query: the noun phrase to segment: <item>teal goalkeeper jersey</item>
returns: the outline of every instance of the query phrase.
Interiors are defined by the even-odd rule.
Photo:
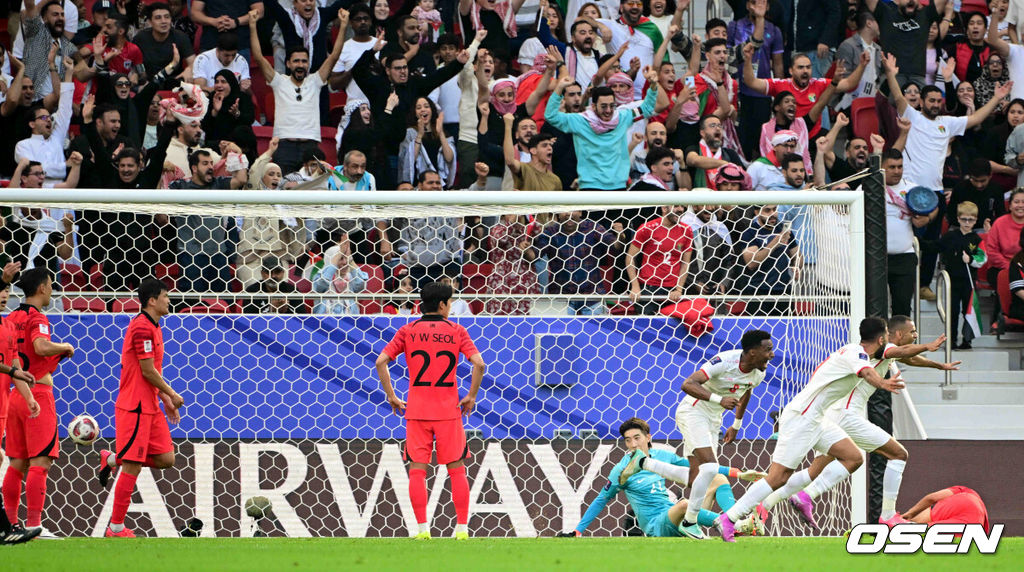
[[[620,491],[625,493],[628,501],[632,507],[640,528],[646,532],[648,523],[669,509],[674,504],[669,497],[664,478],[646,470],[640,471],[631,476],[624,485],[619,485],[619,477],[631,456],[627,454],[613,467],[609,475],[609,481],[601,490],[598,496],[586,511],[576,529],[582,533],[604,508]],[[651,448],[648,456],[657,460],[685,467],[690,466],[686,459],[665,450]]]

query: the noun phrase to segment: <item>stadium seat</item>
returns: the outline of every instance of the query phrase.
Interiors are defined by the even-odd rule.
[[[257,152],[261,154],[266,151],[269,146],[270,139],[273,137],[273,126],[253,126],[253,131],[257,139]]]
[[[85,297],[76,296],[69,298],[63,298],[64,311],[83,312],[106,312],[106,304],[101,298],[95,297]]]
[[[998,340],[1009,328],[1015,331],[1024,330],[1024,320],[1018,320],[1009,316],[1012,295],[1009,284],[1009,274],[1007,269],[1003,269],[999,271],[997,281],[997,289],[1000,306],[1000,311],[997,323],[992,325]]]
[[[88,282],[86,275],[78,265],[63,263],[61,269],[59,276],[59,280],[62,290],[68,292],[75,292],[84,290]]]
[[[321,140],[320,147],[325,155],[325,162],[333,166],[338,165],[337,147],[335,139],[338,130],[334,127],[321,127]]]
[[[486,293],[486,277],[493,273],[494,269],[493,264],[465,264],[463,267],[463,286],[462,291],[468,294]],[[484,303],[480,300],[472,300],[470,304],[471,311],[476,315],[484,311]]]
[[[962,0],[961,4],[960,13],[964,15],[974,12],[979,12],[987,17],[990,13],[986,0]]]
[[[265,94],[263,101],[263,110],[265,118],[264,124],[270,126],[274,125],[275,103],[275,99],[272,91]]]
[[[312,284],[310,280],[300,277],[298,280],[294,281],[294,284],[297,292],[302,293],[308,293],[312,291]]]
[[[112,304],[111,311],[115,313],[133,313],[138,312],[142,309],[137,298],[119,298],[114,300]]]
[[[330,104],[329,102],[330,115],[329,124],[332,126],[337,126],[340,122],[344,114],[347,97],[347,92],[342,91],[340,92],[334,92],[330,93]]]
[[[879,133],[879,125],[874,98],[864,97],[854,99],[851,105],[850,118],[851,123],[855,136],[863,139],[867,141],[872,133]]]
[[[363,293],[379,293],[384,291],[384,270],[378,265],[363,264],[358,267],[369,275],[365,288]],[[382,312],[382,305],[380,300],[375,298],[370,300],[359,300],[360,314],[378,314]]]
[[[90,269],[89,276],[89,289],[98,291],[104,289],[104,278],[102,266],[103,265],[97,264]]]

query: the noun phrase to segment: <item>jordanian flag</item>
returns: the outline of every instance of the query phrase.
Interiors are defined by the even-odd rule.
[[[979,296],[975,287],[972,291],[972,295],[964,314],[963,339],[968,342],[973,339],[981,336],[983,329],[982,318],[978,312],[979,304]],[[987,255],[982,246],[983,245],[979,245],[973,254],[971,262],[967,263],[969,276],[971,267],[980,268],[987,260]]]
[[[663,35],[657,25],[652,21],[645,17],[641,17],[636,26],[629,26],[621,17],[619,22],[627,26],[633,31],[642,33],[651,39],[655,52],[659,49],[664,39]],[[664,56],[664,61],[669,61],[669,55],[667,51]]]

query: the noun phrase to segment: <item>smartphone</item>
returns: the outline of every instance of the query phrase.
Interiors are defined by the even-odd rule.
[[[695,87],[695,77],[691,75],[692,76],[686,76],[684,79],[684,83],[686,87],[690,89],[694,89]]]
[[[784,234],[790,231],[792,225],[791,221],[785,221],[781,226],[780,234]]]

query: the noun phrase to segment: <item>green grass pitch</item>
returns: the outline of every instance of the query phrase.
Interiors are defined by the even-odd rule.
[[[677,539],[640,538],[526,539],[474,539],[464,542],[436,538],[426,542],[409,539],[106,539],[74,538],[56,541],[37,540],[20,546],[0,547],[0,571],[25,571],[86,569],[91,570],[167,571],[340,570],[522,570],[530,572],[545,570],[745,570],[754,571],[846,570],[903,571],[912,570],[971,572],[982,570],[1021,570],[1024,559],[1024,538],[1003,538],[995,555],[968,554],[964,555],[847,555],[841,538],[744,538],[729,546],[716,539],[700,542]]]

